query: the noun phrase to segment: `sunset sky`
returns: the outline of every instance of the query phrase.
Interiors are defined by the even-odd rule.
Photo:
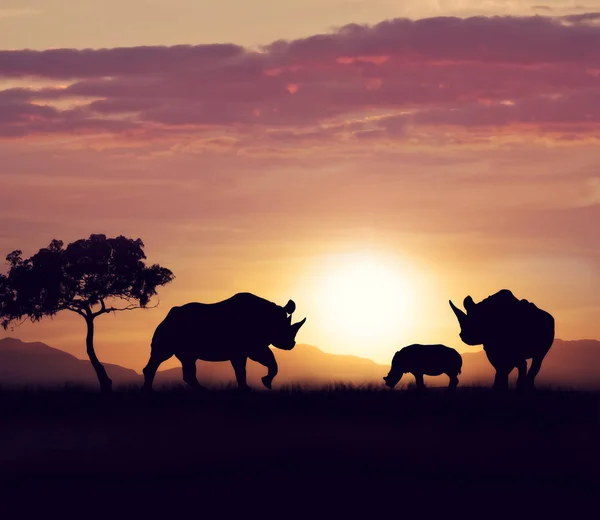
[[[448,299],[460,304],[468,293],[477,301],[505,287],[552,313],[557,321],[557,338],[600,338],[600,1],[527,1],[265,0],[108,0],[92,3],[79,0],[1,0],[0,17],[0,255],[19,248],[28,256],[58,237],[66,243],[97,233],[143,238],[148,259],[172,269],[177,279],[161,291],[159,308],[98,318],[96,344],[99,359],[141,370],[148,358],[151,335],[170,307],[192,301],[215,302],[246,290],[284,305],[290,297],[297,303],[296,319],[308,318],[297,339],[329,352],[355,354],[388,363],[395,351],[409,343],[441,342],[463,350]],[[85,324],[79,316],[63,314],[39,324],[27,324],[1,334],[44,342],[85,358]]]

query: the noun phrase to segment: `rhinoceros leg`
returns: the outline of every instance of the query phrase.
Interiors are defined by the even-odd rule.
[[[423,390],[425,387],[424,381],[424,377],[422,373],[416,373],[414,374],[416,385],[417,390]]]
[[[142,371],[144,376],[143,392],[151,392],[154,378],[160,364],[170,358],[172,354],[167,354],[162,353],[158,355],[156,351],[152,352],[148,363]]]
[[[250,358],[266,367],[268,371],[267,375],[261,378],[261,380],[266,388],[271,389],[272,387],[272,382],[278,371],[278,366],[273,353],[269,347],[265,347],[265,348],[254,351],[250,354]]]
[[[509,364],[501,355],[498,355],[498,350],[496,349],[492,350],[488,349],[486,351],[486,355],[491,364],[494,368],[496,372],[492,390],[499,391],[503,391],[508,390],[509,375],[514,366]]]
[[[455,390],[459,383],[459,381],[456,373],[451,373],[447,374],[449,377],[449,384],[448,389],[451,390]]]
[[[242,391],[247,391],[251,388],[247,385],[246,378],[246,370],[247,356],[239,356],[231,359],[231,363],[233,367],[238,387]]]
[[[518,376],[516,384],[517,390],[522,391],[526,389],[528,385],[527,374],[527,361],[524,359],[517,363],[516,367],[518,370]]]
[[[493,386],[493,389],[497,391],[504,391],[508,389],[509,376],[511,369],[503,366],[496,366],[496,373]]]
[[[544,358],[544,355],[536,357],[533,357],[532,361],[531,366],[527,374],[527,381],[529,389],[534,389],[535,386],[534,381],[541,368],[542,362]]]
[[[196,377],[196,358],[179,358],[182,364],[183,380],[191,387],[195,390],[200,391],[207,390],[198,381]]]

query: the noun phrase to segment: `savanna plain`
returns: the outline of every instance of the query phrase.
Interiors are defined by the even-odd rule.
[[[388,390],[373,385],[355,386],[340,383],[316,389],[297,386],[240,394],[232,385],[201,393],[176,385],[160,388],[150,395],[143,395],[137,387],[121,388],[108,397],[84,388],[8,390],[0,391],[0,462],[4,510],[16,506],[21,516],[38,509],[48,511],[86,510],[120,516],[129,510],[144,514],[195,510],[206,513],[214,507],[222,515],[228,512],[250,517],[256,514],[270,517],[351,515],[417,511],[454,517],[472,513],[485,516],[499,514],[584,513],[597,502],[600,471],[600,393],[540,387],[530,394],[496,393],[486,387],[464,386],[451,393],[443,388]]]

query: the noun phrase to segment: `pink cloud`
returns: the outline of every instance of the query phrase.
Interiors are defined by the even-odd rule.
[[[490,126],[531,126],[574,125],[567,133],[598,123],[598,101],[600,70],[600,27],[597,12],[567,17],[475,17],[466,19],[442,17],[417,20],[397,19],[370,26],[351,24],[334,33],[290,41],[276,41],[257,52],[233,44],[76,50],[76,49],[0,51],[0,76],[25,80],[32,77],[66,80],[67,85],[59,88],[11,88],[0,91],[0,136],[21,137],[31,134],[110,133],[121,135],[132,130],[141,138],[162,128],[165,135],[176,131],[195,133],[208,128],[231,128],[251,134],[287,127],[287,135],[326,133],[329,139],[336,139],[336,132],[323,132],[321,126],[376,113],[390,116],[381,125],[360,125],[355,129],[358,139],[377,137],[402,138],[418,126],[450,125],[468,129]]]
[[[70,79],[75,78],[93,78],[111,76],[133,76],[158,73],[167,74],[197,67],[200,64],[205,67],[226,62],[244,55],[246,51],[241,47],[229,44],[215,44],[195,46],[182,45],[169,47],[154,46],[106,49],[56,49],[41,51],[26,50],[12,51],[0,51],[0,74],[9,77],[20,77],[27,76]]]
[[[282,41],[275,42],[266,48],[273,58],[280,66],[288,63],[301,64],[334,59],[343,56],[351,57],[364,56],[391,56],[419,61],[468,61],[524,64],[535,63],[584,62],[600,59],[600,28],[586,24],[591,18],[596,19],[595,14],[571,17],[567,19],[537,16],[529,17],[474,17],[465,19],[449,17],[428,18],[419,20],[399,19],[382,22],[373,27],[355,24],[344,27],[337,33],[329,35],[319,35],[290,42]]]

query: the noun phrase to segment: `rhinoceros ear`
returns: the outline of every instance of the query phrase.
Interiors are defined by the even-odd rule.
[[[296,305],[294,301],[290,299],[284,307],[284,309],[286,313],[291,315],[295,310],[296,309]]]
[[[474,308],[475,304],[471,296],[467,296],[464,300],[463,305],[467,313]]]

